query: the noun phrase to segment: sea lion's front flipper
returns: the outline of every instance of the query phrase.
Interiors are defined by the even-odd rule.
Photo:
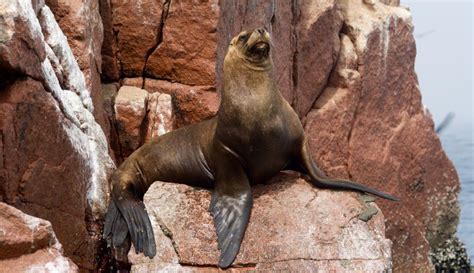
[[[297,162],[304,171],[310,176],[312,184],[317,187],[324,188],[338,189],[349,190],[353,190],[361,192],[368,193],[390,200],[395,201],[399,201],[399,198],[386,193],[381,192],[363,185],[348,180],[336,179],[328,178],[316,165],[312,159],[308,150],[308,146],[305,140],[302,148],[301,153],[298,157]]]
[[[146,257],[153,258],[156,254],[156,246],[152,227],[143,202],[133,199],[123,198],[120,200],[111,200],[104,227],[104,238],[106,238],[109,246],[113,249],[115,258],[120,261],[126,261],[126,257],[130,248],[130,238],[134,245],[136,252],[143,252]]]
[[[131,246],[130,236],[128,234],[128,228],[125,220],[118,209],[113,200],[111,200],[109,206],[106,216],[104,227],[103,236],[106,239],[108,247],[112,249],[112,254],[117,261],[128,262],[127,256]]]
[[[218,247],[221,252],[219,260],[219,267],[226,268],[230,266],[235,259],[240,247],[249,219],[252,203],[252,194],[248,179],[244,171],[238,162],[231,164],[226,164],[225,159],[218,163],[219,165],[217,169],[215,185],[209,209],[214,219],[214,225],[216,229],[218,240]]]

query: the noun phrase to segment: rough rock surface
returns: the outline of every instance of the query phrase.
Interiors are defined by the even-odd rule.
[[[104,35],[114,35],[109,38],[110,43],[103,43],[103,52],[107,59],[107,62],[117,62],[118,57],[118,67],[120,75],[131,77],[141,76],[145,68],[147,58],[158,44],[162,35],[162,21],[163,11],[166,7],[168,1],[141,1],[101,0],[101,4],[104,8],[102,13],[108,16],[103,18],[104,22]],[[116,80],[118,79],[114,71],[104,71],[106,77]],[[104,65],[104,67],[114,67],[109,65]],[[104,9],[109,6],[109,10]]]
[[[101,80],[100,76],[102,64],[102,60],[101,51],[103,39],[103,27],[100,13],[98,0],[43,0],[38,2],[46,3],[51,9],[61,29],[66,37],[76,60],[85,77],[86,87],[90,92],[94,107],[93,113],[98,123],[100,124],[104,131],[108,131],[106,117],[102,108],[101,93]]]
[[[216,30],[219,13],[219,6],[217,0],[208,0],[202,1],[184,0],[176,1],[170,0],[166,11],[164,10],[166,17],[162,18],[163,24],[161,40],[148,59],[145,70],[145,76],[150,76],[160,79],[164,79],[189,85],[213,85],[215,81],[215,56],[217,43],[216,42]]]
[[[71,260],[63,256],[63,250],[54,233],[51,225],[48,221],[25,214],[19,210],[4,203],[0,202],[0,271],[7,270],[11,272],[77,272],[78,268]]]
[[[217,94],[213,86],[192,86],[160,80],[146,79],[144,85],[147,90],[151,92],[158,92],[168,94],[172,96],[176,113],[176,126],[179,127],[201,121],[210,118],[216,114],[220,102]]]
[[[94,108],[91,96],[84,77],[62,32],[55,20],[52,11],[40,1],[18,0],[7,0],[0,3],[0,65],[2,72],[0,87],[0,200],[16,207],[27,213],[50,221],[60,241],[64,246],[65,254],[83,268],[94,269],[101,222],[108,198],[108,177],[115,165],[108,154],[107,140],[101,128],[96,122],[93,115]]]
[[[145,138],[145,142],[150,141],[152,138],[157,137],[173,130],[175,121],[174,114],[174,109],[172,106],[172,99],[169,94],[153,93],[148,96],[147,114],[146,119],[146,127],[147,129]]]
[[[341,36],[342,45],[338,64],[333,73],[330,84],[307,117],[306,129],[313,154],[322,168],[331,175],[353,179],[394,194],[403,199],[399,204],[382,200],[378,202],[387,219],[387,236],[393,240],[394,270],[402,272],[426,272],[434,270],[428,256],[431,247],[435,247],[455,233],[458,217],[457,194],[459,190],[459,182],[453,166],[444,153],[439,140],[433,129],[433,122],[424,112],[414,67],[416,49],[412,33],[411,14],[404,8],[392,7],[376,2],[372,8],[352,1],[347,1],[341,5],[344,14],[345,34]]]
[[[118,159],[123,160],[144,143],[151,140],[154,137],[167,133],[175,128],[175,118],[174,109],[171,95],[155,92],[150,94],[145,90],[137,87],[124,85],[119,89],[115,97],[113,89],[116,85],[112,84],[103,87],[104,96],[105,108],[113,108],[113,112],[108,114],[109,118],[112,119],[113,126],[116,130],[118,148],[114,147],[119,153]],[[137,81],[129,80],[123,82],[133,84]]]
[[[310,271],[318,270],[325,272],[336,270],[367,272],[380,272],[391,269],[390,240],[385,238],[383,215],[371,202],[365,203],[357,194],[314,189],[309,183],[294,176],[282,175],[267,184],[254,187],[254,203],[249,225],[238,256],[234,264],[234,271],[262,270],[275,271],[305,268]],[[168,270],[196,272],[218,272],[216,265],[219,255],[214,227],[208,209],[211,193],[207,190],[194,188],[180,184],[157,182],[145,194],[145,204],[152,220],[157,244],[157,256],[151,261],[141,255],[135,255],[133,248],[128,256],[133,264],[132,272],[149,272],[159,270]],[[370,209],[375,211],[367,222],[358,218]]]
[[[146,114],[148,91],[136,87],[128,86],[121,86],[115,99],[114,109],[120,143],[122,154],[125,157],[129,155],[140,146],[142,137],[144,135],[143,128],[144,121]]]

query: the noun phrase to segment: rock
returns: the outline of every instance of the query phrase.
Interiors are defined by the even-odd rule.
[[[287,175],[283,175],[266,185],[259,185],[253,188],[254,203],[249,225],[233,269],[237,271],[255,270],[270,271],[292,270],[305,268],[309,271],[325,271],[338,270],[372,272],[380,272],[391,269],[390,247],[392,242],[385,238],[383,214],[379,212],[367,222],[359,220],[357,216],[366,210],[365,203],[355,198],[356,194],[324,190],[317,190],[304,180]],[[178,184],[155,182],[145,195],[145,204],[153,224],[157,246],[157,256],[152,260],[136,254],[131,250],[129,257],[132,264],[132,272],[167,270],[198,272],[217,272],[217,264],[219,253],[212,218],[207,210],[211,195],[210,191]]]
[[[109,190],[107,180],[115,165],[108,154],[108,147],[105,135],[94,119],[92,99],[84,77],[61,30],[56,22],[50,9],[41,1],[34,1],[34,7],[29,0],[3,1],[0,5],[1,38],[0,45],[0,62],[3,74],[9,78],[0,85],[0,138],[2,143],[0,147],[0,200],[16,207],[27,213],[50,221],[59,239],[64,245],[65,254],[73,259],[82,268],[94,269],[100,234],[101,220],[106,208]],[[16,61],[21,56],[22,62]]]
[[[0,81],[2,84],[8,81],[17,74],[27,74],[38,79],[42,79],[41,63],[46,57],[46,51],[42,35],[41,30],[38,24],[32,24],[27,20],[14,20],[18,18],[30,18],[32,19],[36,17],[35,11],[31,8],[31,3],[25,3],[21,1],[17,3],[13,0],[2,1],[0,5],[0,69],[2,72],[0,75]],[[30,9],[22,7],[29,4]]]
[[[162,16],[165,12],[169,1],[162,0],[158,1],[142,1],[138,2],[132,1],[110,0],[111,12],[112,30],[115,35],[115,42],[117,47],[120,66],[122,75],[129,77],[142,76],[149,56],[160,42],[162,36],[163,20]],[[104,44],[104,48],[110,47]],[[108,17],[103,20],[107,22]]]
[[[118,164],[122,162],[122,155],[120,151],[120,147],[118,131],[117,124],[115,118],[115,113],[114,109],[115,99],[117,95],[120,85],[117,83],[111,83],[109,84],[102,84],[101,88],[102,94],[103,108],[107,117],[108,123],[109,132],[105,134],[109,136],[110,149],[113,151],[109,153],[114,155],[115,161]]]
[[[101,51],[102,58],[101,67],[102,72],[101,77],[105,82],[117,81],[121,78],[121,70],[119,61],[118,57],[118,48],[117,44],[116,35],[113,29],[113,20],[111,0],[99,0],[99,7],[100,15],[102,20],[103,28],[103,41]]]
[[[168,5],[163,12],[164,16],[162,19],[163,25],[160,39],[153,50],[146,63],[145,74],[144,76],[168,80],[188,85],[213,85],[215,81],[216,28],[219,14],[219,6],[217,0],[196,1],[188,0],[180,1],[167,1]]]
[[[341,37],[341,51],[337,65],[331,76],[330,83],[315,104],[315,109],[308,114],[305,128],[315,161],[331,176],[349,178],[393,194],[401,198],[402,202],[396,203],[383,200],[377,201],[387,218],[387,236],[394,242],[393,250],[394,272],[434,271],[429,256],[430,248],[434,248],[455,232],[459,216],[457,198],[459,183],[454,167],[443,151],[438,138],[433,129],[433,122],[424,112],[414,66],[416,52],[410,13],[405,8],[388,6],[376,1],[373,7],[354,1],[342,1],[341,6],[344,16],[344,33]]]
[[[0,268],[4,269],[8,268],[9,272],[78,272],[77,266],[69,259],[63,256],[63,250],[61,245],[57,240],[51,225],[48,221],[25,214],[19,210],[0,202]]]
[[[171,83],[167,81],[148,79],[145,79],[145,89],[151,92],[159,92],[168,94],[172,96],[174,103],[176,118],[176,124],[177,128],[201,121],[213,117],[217,112],[220,102],[213,86],[190,86],[177,83]]]
[[[126,78],[122,79],[121,85],[130,86],[139,87],[137,88],[142,88],[144,84],[144,78],[140,77],[135,77],[133,78]]]
[[[143,125],[147,110],[147,99],[148,93],[147,91],[136,87],[128,86],[122,86],[119,90],[115,100],[114,109],[122,155],[124,157],[128,156],[142,144],[142,139],[144,135],[144,127]]]
[[[175,121],[172,100],[171,96],[167,94],[153,93],[148,96],[147,116],[146,118],[147,126],[147,130],[145,140],[145,142],[149,142],[152,138],[157,137],[173,130]]]
[[[440,245],[430,253],[436,272],[471,272],[471,262],[468,255],[467,250],[465,246],[456,236],[452,236],[454,237],[448,239]]]
[[[103,109],[102,109],[100,76],[102,64],[101,50],[103,39],[103,29],[102,22],[99,11],[99,5],[97,0],[45,0],[46,4],[50,7],[53,12],[56,19],[67,40],[83,74],[84,74],[86,87],[91,95],[92,102],[94,106],[93,111],[94,116],[105,132],[109,131]]]

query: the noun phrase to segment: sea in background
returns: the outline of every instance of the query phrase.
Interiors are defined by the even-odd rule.
[[[461,183],[461,191],[459,196],[459,200],[461,209],[460,222],[458,228],[458,236],[463,243],[465,244],[472,263],[474,263],[474,174],[473,170],[474,150],[474,144],[472,132],[472,125],[459,123],[455,123],[446,128],[440,135],[441,142],[446,153],[454,164],[458,173]]]
[[[440,137],[444,149],[448,156],[454,164],[461,181],[461,191],[459,197],[461,211],[458,235],[461,240],[465,244],[472,263],[474,263],[474,184],[473,173],[474,166],[473,121],[474,117],[473,104],[473,42],[473,1],[469,0],[454,1],[450,0],[401,0],[401,5],[409,7],[413,15],[414,33],[417,46],[416,69],[424,104],[432,113],[435,124],[439,124],[450,112],[455,114],[453,122],[441,132]]]

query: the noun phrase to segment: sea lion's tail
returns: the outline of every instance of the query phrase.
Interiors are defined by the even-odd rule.
[[[127,256],[131,246],[131,242],[133,242],[136,253],[143,252],[146,257],[153,258],[156,254],[156,246],[152,226],[142,201],[135,200],[131,200],[123,198],[121,201],[111,200],[106,217],[103,235],[106,240],[108,245],[112,250],[114,256],[117,261],[127,262]]]
[[[308,151],[308,147],[306,141],[303,146],[299,160],[299,166],[302,171],[307,174],[311,177],[311,181],[314,186],[322,188],[326,188],[346,190],[353,190],[361,192],[368,193],[387,199],[393,201],[400,201],[400,199],[396,197],[386,193],[381,192],[363,185],[351,181],[339,179],[335,179],[329,178],[318,168],[312,159]]]
[[[351,181],[343,180],[317,177],[312,177],[312,183],[316,186],[322,188],[343,189],[348,190],[353,190],[361,192],[368,193],[387,199],[393,201],[400,201],[400,199],[396,197],[386,193],[381,192],[363,185]]]

